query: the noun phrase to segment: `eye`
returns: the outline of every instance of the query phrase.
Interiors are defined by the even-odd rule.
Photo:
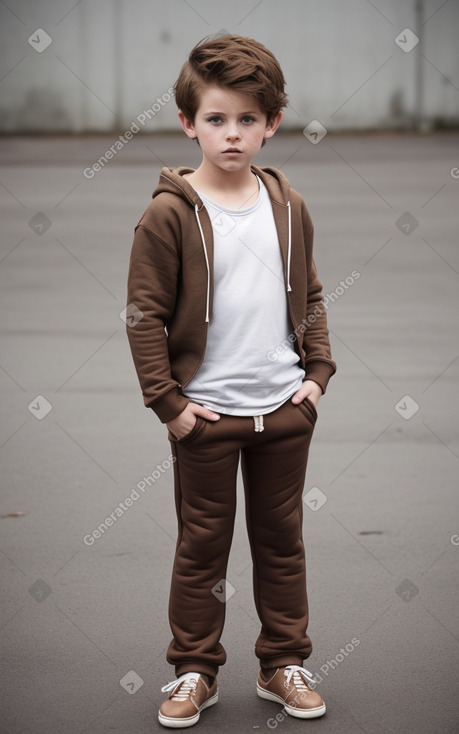
[[[221,122],[221,118],[218,116],[213,116],[209,118],[208,117],[208,122],[212,123],[213,124],[218,124]]]
[[[249,124],[255,121],[254,118],[248,115],[245,115],[242,119],[243,123],[245,124]]]

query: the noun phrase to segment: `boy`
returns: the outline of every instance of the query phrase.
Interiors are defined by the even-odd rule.
[[[253,564],[254,600],[262,628],[254,649],[260,663],[257,687],[258,696],[281,703],[288,714],[308,719],[325,714],[325,703],[312,688],[314,680],[302,664],[313,650],[307,633],[308,613],[302,523],[302,500],[308,451],[317,415],[316,405],[336,367],[331,357],[322,291],[312,256],[313,226],[304,202],[278,170],[251,166],[252,158],[277,129],[287,102],[281,68],[272,53],[252,39],[228,35],[215,39],[205,39],[193,49],[175,84],[179,120],[187,136],[198,141],[203,159],[197,170],[163,168],[153,199],[136,228],[128,281],[128,302],[142,311],[142,318],[127,332],[146,407],[151,407],[166,426],[173,453],[178,535],[169,602],[169,618],[173,637],[167,652],[167,661],[175,666],[176,679],[161,689],[171,695],[160,705],[159,722],[168,728],[188,727],[199,721],[200,711],[217,702],[217,674],[227,655],[220,642],[225,618],[225,578],[234,524],[238,462],[241,456],[245,493],[247,526]]]

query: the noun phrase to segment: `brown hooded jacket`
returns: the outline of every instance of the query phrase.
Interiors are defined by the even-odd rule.
[[[163,168],[151,202],[136,227],[129,268],[127,333],[145,404],[154,410],[162,422],[168,422],[182,412],[189,400],[182,391],[196,373],[204,357],[208,324],[212,316],[213,276],[213,237],[211,221],[200,197],[183,176],[194,169],[181,167],[175,169]],[[285,284],[292,330],[289,339],[294,345],[307,378],[317,382],[324,393],[330,378],[337,369],[331,357],[325,308],[323,304],[322,289],[313,259],[313,225],[302,197],[291,188],[285,176],[277,169],[252,166],[252,171],[261,178],[270,196],[284,266]],[[275,352],[266,356],[275,362]]]

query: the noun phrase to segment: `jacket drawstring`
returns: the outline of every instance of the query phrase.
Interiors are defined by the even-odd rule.
[[[287,202],[288,214],[288,242],[287,265],[287,290],[288,292],[292,290],[290,283],[290,277],[291,255],[291,206],[290,201]]]
[[[201,237],[204,252],[207,271],[207,286],[206,309],[206,315],[205,322],[208,323],[210,319],[209,320],[210,297],[210,270],[207,251],[204,234],[202,228],[199,216],[199,209],[198,204],[195,204],[195,214],[197,221]]]

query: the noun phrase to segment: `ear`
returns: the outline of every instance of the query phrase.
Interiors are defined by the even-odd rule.
[[[197,137],[193,123],[189,121],[180,109],[178,112],[178,117],[181,125],[186,135],[191,139],[196,139]]]
[[[274,135],[280,124],[283,117],[283,112],[281,109],[277,114],[266,126],[264,135],[264,139],[270,138]]]

